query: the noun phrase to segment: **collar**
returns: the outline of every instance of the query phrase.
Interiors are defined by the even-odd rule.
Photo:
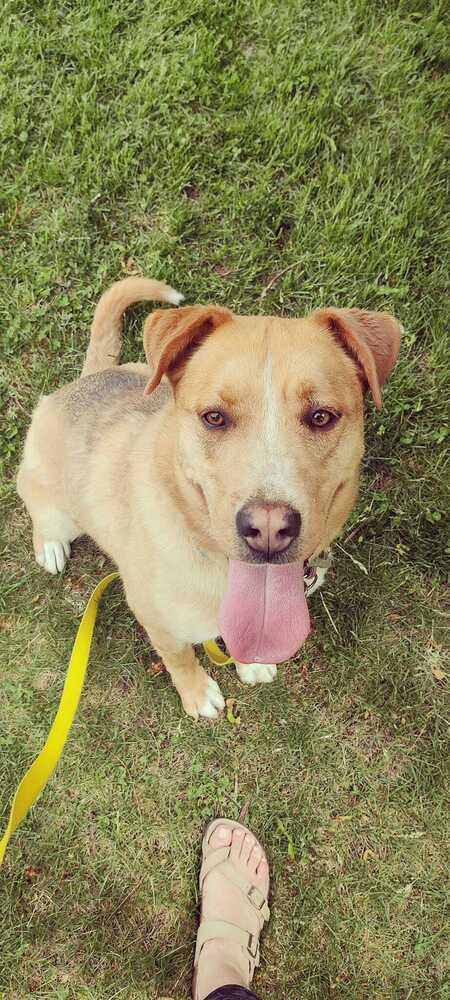
[[[331,547],[330,549],[325,550],[317,557],[310,560],[306,560],[304,564],[304,577],[305,595],[307,596],[317,582],[319,569],[326,570],[331,566],[333,558]]]

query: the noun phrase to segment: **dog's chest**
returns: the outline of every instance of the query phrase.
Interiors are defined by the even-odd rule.
[[[200,552],[196,552],[188,567],[180,563],[171,579],[170,594],[166,598],[171,610],[171,631],[179,641],[196,644],[215,637],[219,634],[219,610],[227,584],[227,564],[216,562]]]

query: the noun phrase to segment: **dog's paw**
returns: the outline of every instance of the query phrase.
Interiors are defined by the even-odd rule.
[[[61,573],[64,569],[67,559],[70,555],[70,546],[67,542],[53,541],[44,543],[41,551],[36,554],[36,560],[38,564],[51,574]]]
[[[239,677],[242,682],[250,685],[254,685],[260,683],[269,683],[273,681],[276,675],[277,669],[276,665],[272,664],[244,664],[236,662],[236,670]]]
[[[199,715],[206,718],[215,718],[222,712],[225,707],[225,701],[218,684],[213,678],[209,677],[208,682],[206,698],[198,710]]]
[[[204,678],[206,683],[198,684],[198,677],[197,683],[194,688],[187,691],[179,691],[184,709],[188,715],[197,720],[200,717],[211,719],[216,719],[223,710],[225,706],[225,701],[220,690],[219,686],[216,681],[205,673]]]

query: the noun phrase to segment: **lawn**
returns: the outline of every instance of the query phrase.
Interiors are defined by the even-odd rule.
[[[325,588],[310,599],[316,628],[298,660],[280,668],[275,684],[255,690],[241,685],[231,667],[213,670],[226,696],[238,701],[241,724],[194,722],[184,715],[167,675],[160,673],[117,584],[104,598],[84,695],[62,762],[37,806],[12,840],[0,876],[0,996],[5,1000],[188,999],[197,916],[196,882],[203,825],[216,814],[245,815],[268,849],[273,879],[271,917],[254,986],[265,1000],[441,1000],[450,996],[445,916],[448,761],[445,724],[444,585],[446,318],[444,113],[447,102],[445,5],[437,1],[347,0],[221,0],[5,1],[1,23],[2,184],[4,285],[1,298],[2,492],[0,699],[0,815],[4,823],[17,781],[42,745],[55,712],[74,635],[88,594],[110,565],[88,540],[78,542],[66,573],[58,581],[43,573],[33,561],[29,521],[15,495],[14,476],[30,413],[39,396],[79,374],[94,304],[111,281],[140,272],[169,281],[192,302],[214,301],[239,311],[299,315],[321,305],[355,305],[394,312],[405,328],[402,352],[379,415],[367,404],[367,449],[360,501],[339,542]],[[143,307],[128,317],[125,357],[140,358]]]

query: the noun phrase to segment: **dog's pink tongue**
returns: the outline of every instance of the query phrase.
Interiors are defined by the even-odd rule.
[[[275,564],[254,564],[231,560],[229,566],[228,587],[221,606],[219,622],[222,636],[230,653],[237,661],[245,663],[280,663],[295,655],[309,634],[310,628],[310,619],[304,591],[303,563]]]

